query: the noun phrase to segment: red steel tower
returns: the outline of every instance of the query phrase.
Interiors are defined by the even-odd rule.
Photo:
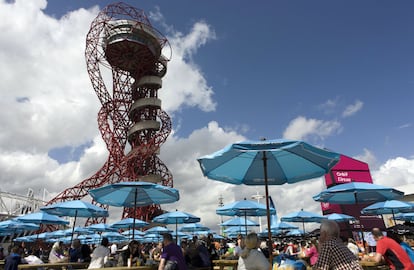
[[[98,113],[98,123],[100,132],[109,152],[108,158],[104,165],[92,176],[72,187],[65,190],[47,203],[50,204],[63,201],[81,199],[88,195],[89,190],[108,184],[125,181],[141,181],[152,182],[173,187],[172,175],[165,165],[158,157],[160,146],[164,143],[171,131],[171,119],[161,108],[161,101],[158,97],[158,91],[162,85],[162,77],[166,74],[168,58],[162,55],[162,49],[169,44],[166,38],[151,26],[150,21],[142,11],[123,3],[117,3],[106,6],[98,15],[91,24],[86,40],[86,49],[85,54],[88,72],[94,89],[102,105]],[[159,204],[150,206],[138,208],[134,214],[134,208],[124,208],[122,218],[133,217],[148,221],[161,212]],[[105,222],[105,218],[87,220],[86,225],[98,222]],[[107,79],[112,74],[112,85],[106,85]],[[112,87],[112,93],[107,89]]]

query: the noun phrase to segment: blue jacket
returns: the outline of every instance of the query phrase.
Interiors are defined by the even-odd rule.
[[[18,265],[21,264],[21,257],[20,255],[15,253],[10,253],[5,259],[4,270],[18,270]]]

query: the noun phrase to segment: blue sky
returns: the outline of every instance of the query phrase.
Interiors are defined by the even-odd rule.
[[[286,127],[298,116],[325,121],[338,121],[339,125],[335,131],[322,139],[310,134],[306,138],[349,155],[357,155],[361,150],[361,145],[373,151],[381,161],[401,155],[412,155],[413,144],[409,139],[413,133],[412,119],[413,81],[414,57],[412,50],[414,39],[411,14],[414,4],[408,1],[390,2],[386,1],[265,1],[254,5],[245,1],[200,1],[196,4],[189,1],[156,1],[137,3],[133,0],[125,2],[144,10],[151,17],[151,13],[160,12],[164,17],[162,23],[152,20],[155,27],[167,36],[169,32],[161,25],[166,24],[177,31],[186,32],[199,20],[209,25],[215,35],[190,58],[201,70],[214,93],[213,98],[217,105],[215,111],[205,112],[196,107],[183,107],[177,114],[176,122],[181,119],[186,122],[177,130],[179,135],[187,136],[195,129],[206,125],[209,121],[219,119],[222,126],[236,128],[252,139],[282,137]],[[95,4],[105,6],[110,1],[72,1],[66,4],[59,1],[50,1],[45,12],[58,17],[75,8],[88,8]],[[360,108],[348,116],[343,116],[345,108],[360,104]]]
[[[254,4],[250,1],[180,1],[124,1],[145,11],[153,25],[168,38],[172,49],[172,56],[160,93],[164,108],[173,119],[173,132],[161,152],[161,157],[173,173],[176,187],[180,189],[182,196],[181,202],[165,207],[198,213],[210,213],[202,219],[211,226],[217,223],[214,211],[220,194],[229,202],[256,194],[258,187],[235,187],[204,179],[195,161],[197,157],[216,151],[227,144],[241,139],[279,138],[300,139],[367,162],[376,183],[397,186],[413,183],[413,143],[414,57],[413,1],[263,1]],[[3,33],[0,39],[0,74],[3,115],[0,119],[4,130],[0,139],[0,159],[1,181],[9,184],[7,191],[25,194],[28,188],[46,189],[53,195],[80,182],[98,170],[108,157],[97,127],[96,116],[100,106],[86,72],[84,56],[86,34],[93,19],[111,1],[8,1],[0,0],[1,29]],[[309,189],[309,184],[275,187],[273,196],[280,215],[299,210],[288,204],[289,200],[298,200],[308,210],[320,211],[318,204],[312,204],[311,197],[324,187],[321,179],[309,181],[318,184]],[[201,197],[199,205],[193,206],[188,194]],[[210,196],[201,196],[207,180],[210,185]],[[302,199],[306,189],[310,198]]]

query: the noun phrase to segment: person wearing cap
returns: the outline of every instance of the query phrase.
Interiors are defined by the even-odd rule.
[[[259,249],[260,243],[259,239],[256,233],[253,232],[248,234],[245,238],[244,243],[244,247],[242,251],[238,260],[238,266],[237,270],[270,270],[270,265],[269,261],[265,256]]]

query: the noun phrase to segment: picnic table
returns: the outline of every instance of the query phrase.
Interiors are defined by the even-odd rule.
[[[219,270],[224,270],[224,267],[230,267],[233,269],[231,270],[236,270],[238,265],[238,260],[229,260],[224,259],[220,260],[212,260],[213,266],[218,266],[219,268]]]
[[[391,269],[383,262],[378,263],[376,262],[364,260],[360,260],[360,265],[364,268],[362,269],[367,270],[382,269],[386,270]]]
[[[54,263],[34,264],[19,264],[18,267],[19,270],[26,270],[42,268],[45,269],[59,269],[63,270],[68,269],[84,269],[88,267],[89,263],[87,262],[63,262],[59,263]]]

